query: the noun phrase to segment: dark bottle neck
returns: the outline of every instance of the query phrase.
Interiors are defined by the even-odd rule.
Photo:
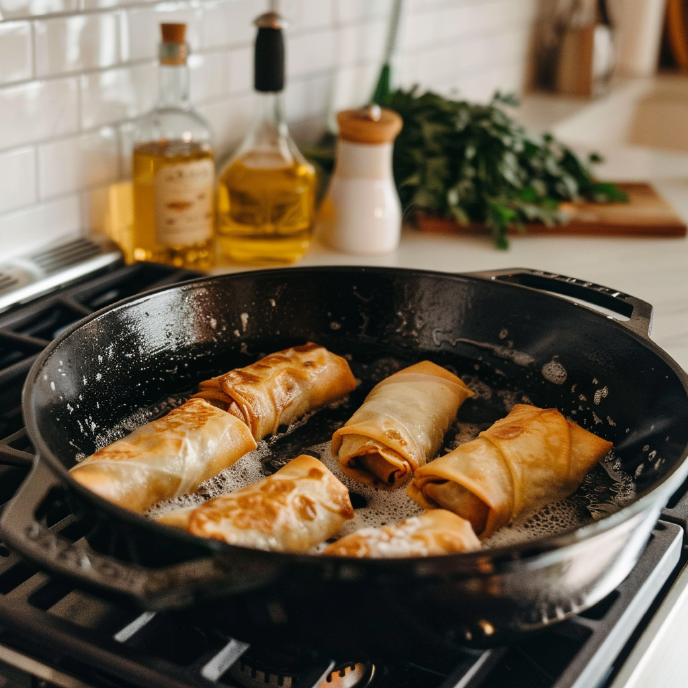
[[[283,33],[281,29],[271,28],[259,28],[256,38],[254,53],[254,86],[256,91],[264,93],[278,93],[284,89],[285,79],[285,50]]]

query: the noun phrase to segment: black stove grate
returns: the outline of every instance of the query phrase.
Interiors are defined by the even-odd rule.
[[[371,688],[589,688],[604,685],[615,670],[615,660],[682,559],[683,538],[688,522],[688,496],[681,493],[665,512],[666,522],[659,522],[638,565],[620,587],[592,609],[511,646],[422,664],[357,665],[355,657],[331,660],[302,652],[285,663],[281,661],[289,649],[251,647],[190,623],[175,614],[143,612],[128,602],[112,602],[74,588],[70,583],[45,574],[0,545],[0,673],[5,685],[32,685],[31,676],[63,688],[171,688],[260,686],[290,688],[363,688],[368,682]],[[29,470],[35,454],[22,426],[21,388],[29,369],[39,352],[68,327],[86,315],[132,294],[198,276],[194,273],[154,264],[118,267],[28,305],[17,307],[0,317],[0,505],[9,501]],[[78,525],[57,491],[48,496],[52,528],[73,542],[81,536]],[[358,684],[351,683],[357,670],[361,677]]]
[[[50,681],[65,688],[73,687],[73,677],[90,686],[129,686],[143,688],[238,687],[237,669],[248,646],[187,622],[175,614],[143,612],[132,604],[108,602],[43,573],[6,551],[0,560],[0,661],[11,662],[14,653],[31,657],[56,672]],[[559,688],[592,688],[612,669],[612,661],[679,560],[683,531],[676,525],[659,523],[641,561],[626,581],[611,595],[589,611],[512,646],[431,663],[376,667],[371,688]],[[297,667],[296,680],[281,685],[315,688],[336,663],[313,656]],[[262,657],[275,655],[271,649],[252,648],[258,668]],[[68,516],[53,527],[66,536],[73,517]],[[264,682],[266,686],[279,685],[275,669]]]

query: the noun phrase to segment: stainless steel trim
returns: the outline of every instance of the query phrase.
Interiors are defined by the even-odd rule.
[[[201,669],[201,675],[208,680],[215,682],[234,664],[250,646],[246,643],[233,639]]]
[[[28,301],[63,285],[73,282],[82,277],[101,269],[122,261],[124,256],[118,246],[108,238],[96,236],[90,237],[78,236],[66,241],[55,244],[43,250],[29,253],[0,264],[0,312],[16,304]]]
[[[0,661],[8,665],[37,678],[63,688],[94,688],[89,684],[85,683],[74,677],[18,652],[4,645],[0,645]]]
[[[155,617],[156,613],[154,612],[144,612],[130,623],[113,636],[114,640],[123,643],[130,639],[132,637]]]
[[[464,688],[469,685],[484,665],[490,661],[495,650],[485,650],[473,665],[464,675],[455,686],[454,688]]]
[[[682,544],[683,532],[680,527],[673,524],[666,524],[666,526],[676,530],[675,536],[670,548],[666,551],[660,561],[656,562],[655,567],[642,586],[637,592],[624,612],[617,621],[616,625],[625,628],[636,628],[647,608],[647,597],[651,590],[670,578],[671,573],[680,560]],[[603,667],[610,664],[609,657],[615,657],[623,648],[623,635],[610,633],[600,645],[597,651],[572,685],[572,688],[588,688],[594,684],[594,677],[599,676]],[[642,688],[649,688],[650,683],[641,683]],[[612,688],[621,688],[615,682]],[[673,685],[668,683],[663,685]]]
[[[688,681],[686,666],[686,649],[688,645],[688,566],[686,564],[625,662],[610,688],[660,688],[685,686]]]

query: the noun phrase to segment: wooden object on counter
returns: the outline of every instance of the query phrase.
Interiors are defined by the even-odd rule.
[[[595,23],[573,28],[566,31],[562,38],[559,54],[555,80],[556,92],[567,95],[581,97],[589,97],[593,95],[594,88],[593,71],[593,63],[595,32]]]
[[[612,24],[606,0],[576,0],[573,5],[573,14],[570,19],[570,23],[561,36],[555,79],[555,90],[560,93],[577,97],[592,97],[606,92],[615,60],[615,48]]]
[[[562,203],[561,210],[568,218],[568,222],[560,225],[548,226],[538,223],[526,224],[527,234],[547,235],[628,236],[685,237],[687,233],[687,227],[684,221],[663,197],[658,194],[650,184],[642,183],[618,183],[617,186],[627,194],[629,199],[628,203],[612,203],[604,204],[588,203]],[[474,224],[464,226],[450,219],[420,213],[416,213],[415,221],[417,228],[421,231],[429,233],[481,233],[489,231],[483,226]],[[521,234],[517,229],[511,229],[510,235]]]
[[[666,11],[666,32],[671,52],[678,67],[684,71],[688,71],[688,20],[684,0],[667,0]]]

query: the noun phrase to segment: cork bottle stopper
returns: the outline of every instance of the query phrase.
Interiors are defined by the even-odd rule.
[[[380,144],[393,142],[401,130],[403,123],[402,118],[394,111],[374,105],[370,105],[360,109],[345,110],[336,114],[339,127],[339,138],[348,142],[363,144]]]
[[[183,44],[185,43],[186,24],[180,23],[161,23],[162,40],[164,43]]]
[[[180,23],[161,23],[162,42],[159,47],[159,57],[161,65],[177,66],[186,64],[188,52],[188,47],[185,41],[186,24]]]

